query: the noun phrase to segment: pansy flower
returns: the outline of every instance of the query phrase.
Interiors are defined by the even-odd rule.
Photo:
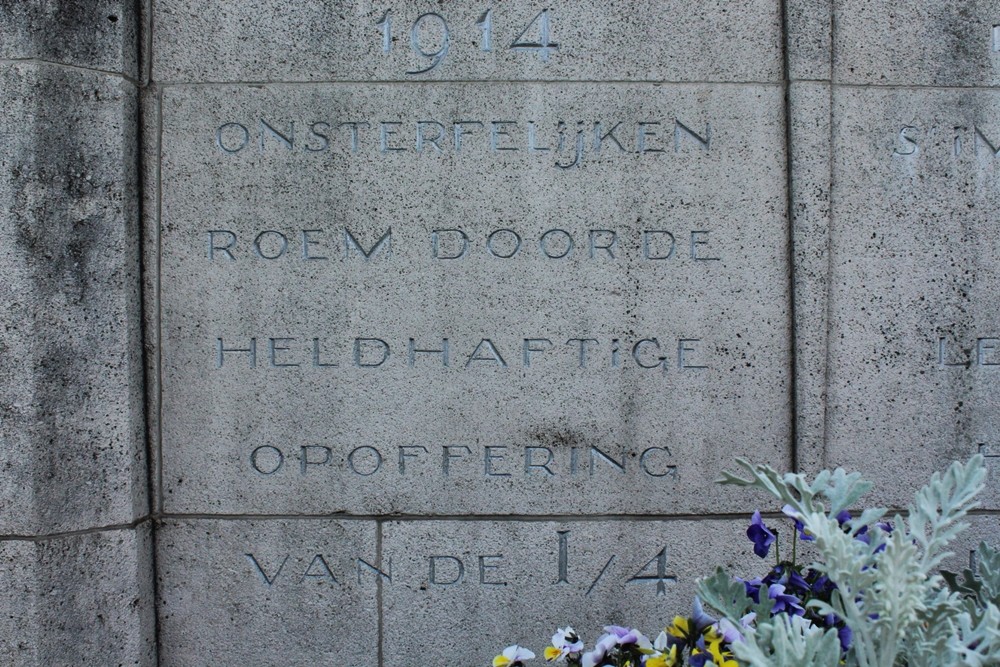
[[[713,625],[713,630],[720,635],[727,644],[744,641],[743,633],[740,628],[725,618],[721,618],[717,623]],[[740,626],[744,629],[750,628],[756,617],[756,612],[751,612],[740,618]]]
[[[572,654],[577,654],[583,652],[584,644],[577,634],[571,627],[564,628],[559,628],[552,638],[552,645],[546,648],[544,654],[546,661],[552,661],[564,658]]]
[[[805,612],[804,608],[800,605],[800,599],[793,595],[786,592],[786,588],[783,584],[771,584],[768,590],[768,597],[774,601],[774,606],[771,614],[784,613],[802,616]]]
[[[775,535],[764,523],[758,510],[752,516],[751,523],[746,532],[747,536],[754,544],[754,553],[759,557],[764,559],[767,555],[771,545],[776,541]]]
[[[662,630],[653,643],[653,648],[644,663],[645,667],[676,667],[681,664],[679,647],[675,644],[671,645],[667,633]]]
[[[617,637],[612,634],[606,634],[598,640],[593,650],[583,654],[581,662],[582,667],[600,667],[605,664],[605,659],[610,651],[618,645]]]
[[[712,628],[708,628],[691,650],[691,667],[738,667],[738,664],[725,642],[723,637]]]
[[[532,651],[517,645],[513,645],[504,649],[502,653],[494,658],[492,663],[493,667],[523,667],[524,661],[536,658]]]

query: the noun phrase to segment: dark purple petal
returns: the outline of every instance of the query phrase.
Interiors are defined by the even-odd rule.
[[[759,557],[763,558],[767,557],[771,545],[775,542],[776,536],[771,530],[767,528],[761,518],[760,512],[756,511],[752,517],[751,523],[746,533],[748,537],[754,544],[754,553]]]
[[[736,579],[744,584],[747,597],[753,599],[755,603],[759,603],[760,601],[759,596],[759,592],[763,582],[758,578],[747,580],[743,580],[738,578]]]
[[[845,625],[838,630],[838,634],[842,650],[844,652],[848,651],[851,645],[853,637],[853,634],[850,628]]]
[[[788,585],[799,594],[804,595],[809,593],[811,589],[810,585],[807,582],[798,572],[793,569],[789,572],[788,581]]]
[[[779,613],[788,613],[799,616],[804,615],[805,611],[803,607],[799,604],[800,600],[796,596],[786,593],[784,585],[778,584],[772,584],[768,590],[768,597],[776,602],[772,610],[772,615]]]

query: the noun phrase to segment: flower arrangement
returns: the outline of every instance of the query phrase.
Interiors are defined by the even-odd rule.
[[[720,483],[762,489],[777,498],[791,527],[791,558],[780,558],[779,532],[765,522],[759,511],[753,514],[746,534],[759,558],[768,558],[773,546],[775,565],[761,577],[742,578],[720,570],[698,582],[698,593],[691,616],[678,616],[653,640],[634,629],[609,625],[590,651],[571,627],[557,629],[543,659],[573,667],[788,667],[987,667],[1000,665],[1000,552],[982,543],[977,550],[978,571],[939,572],[948,545],[967,526],[962,520],[972,508],[987,476],[981,455],[964,464],[955,462],[944,474],[936,473],[916,495],[905,516],[897,515],[887,522],[885,509],[850,510],[872,486],[856,473],[822,471],[811,483],[803,474],[779,474],[769,467],[738,460],[750,478],[724,473]],[[521,667],[536,654],[515,644],[493,659],[493,667]],[[798,544],[806,541],[815,557],[807,566],[798,562]],[[705,613],[703,604],[716,611],[717,618]]]

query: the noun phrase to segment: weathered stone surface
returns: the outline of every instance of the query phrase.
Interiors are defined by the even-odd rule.
[[[195,520],[166,522],[158,531],[157,546],[159,593],[160,665],[165,667],[198,665],[281,667],[295,665],[340,664],[373,667],[379,663],[377,595],[382,584],[375,522],[357,521],[299,520],[295,521]]]
[[[35,541],[9,540],[0,542],[0,575],[5,583],[0,596],[0,663],[18,667],[76,667],[82,665],[112,665],[150,667],[156,665],[150,534],[148,526],[143,525],[134,530],[117,530]]]
[[[490,4],[465,0],[444,5],[428,1],[376,3],[365,0],[289,4],[278,0],[206,3],[196,0],[160,0],[154,4],[154,79],[158,81],[271,81],[456,79],[495,80],[542,79],[774,82],[781,77],[780,4],[775,0],[747,0],[736,9],[724,0],[701,2],[696,9],[679,0],[609,3],[597,0],[570,3],[548,10],[549,42],[542,38],[539,12],[546,6],[521,0],[492,7],[490,51],[484,51],[484,13]],[[414,22],[428,13],[437,13],[421,20],[416,32],[416,46],[426,54],[442,50],[442,21],[448,24],[447,53],[430,72],[415,74],[433,65],[436,59],[420,56],[411,44]],[[540,49],[509,48],[515,44],[559,44],[543,58]],[[391,26],[387,53],[381,23],[389,10]]]
[[[963,0],[959,2],[925,2],[921,0],[835,0],[835,26],[833,45],[834,80],[841,83],[948,86],[997,85],[1000,81],[1000,33],[997,28],[1000,5],[994,0]]]
[[[44,64],[19,63],[0,67],[0,126],[5,127],[0,154],[0,257],[3,334],[0,373],[0,465],[0,530],[6,533],[39,534],[132,522],[146,511],[146,475],[143,430],[142,367],[140,341],[135,149],[136,105],[134,88],[121,78]]]
[[[831,91],[829,83],[795,82],[789,89],[791,165],[791,210],[794,255],[793,274],[793,294],[794,304],[797,467],[802,470],[818,470],[823,466],[826,399],[828,279],[829,270]]]
[[[930,474],[955,459],[964,460],[979,449],[1000,454],[1000,403],[995,388],[1000,372],[1000,279],[995,269],[1000,258],[1000,232],[995,213],[1000,202],[997,156],[993,146],[1000,144],[1000,94],[993,91],[838,89],[835,94],[834,174],[827,464],[862,470],[878,481],[878,502],[905,503]],[[995,484],[983,499],[987,507],[1000,508],[1000,489]]]
[[[393,583],[384,587],[384,653],[387,664],[411,664],[403,657],[419,646],[423,663],[449,667],[486,664],[507,645],[516,643],[533,648],[539,656],[557,627],[573,626],[591,647],[606,624],[636,626],[655,637],[676,615],[690,613],[695,591],[695,576],[708,574],[717,564],[734,572],[765,574],[768,564],[756,557],[745,535],[745,521],[696,521],[503,522],[489,521],[431,522],[385,522],[382,559],[393,562]]]
[[[834,0],[785,0],[786,23],[785,21],[788,76],[789,80],[831,80],[831,51],[833,6]]]
[[[24,59],[33,58],[122,74],[135,78],[137,55],[136,41],[137,33],[135,3],[129,0],[3,0],[0,4],[0,59]]]
[[[781,91],[777,87],[582,85],[553,90],[536,86],[444,84],[431,87],[341,85],[166,89],[163,100],[161,285],[165,510],[177,512],[543,513],[678,513],[743,507],[731,489],[705,494],[721,463],[741,455],[789,468],[789,346],[787,240]],[[439,148],[416,149],[414,129],[420,121],[443,125]],[[353,153],[348,131],[338,122],[370,122]],[[593,150],[595,121],[603,134],[618,126],[616,138]],[[563,151],[557,150],[560,124],[568,127]],[[330,135],[325,144],[309,128]]]

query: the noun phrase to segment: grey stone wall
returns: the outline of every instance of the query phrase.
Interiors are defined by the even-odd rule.
[[[4,578],[0,662],[9,665],[152,665],[156,662],[151,531],[148,514],[139,264],[137,14],[131,2],[0,2],[0,255],[2,319],[0,382],[0,564]]]
[[[756,565],[743,535],[748,514],[765,499],[716,487],[712,479],[738,455],[784,469],[852,468],[879,482],[873,502],[900,506],[931,472],[981,450],[992,467],[982,509],[955,559],[1000,527],[996,382],[1000,359],[996,231],[1000,2],[759,1],[702,3],[577,0],[560,4],[335,0],[308,2],[159,0],[81,3],[0,1],[3,241],[4,336],[0,560],[18,586],[3,597],[2,661],[28,665],[480,665],[510,642],[541,647],[557,625],[571,624],[591,639],[609,622],[656,628],[690,607],[695,578],[719,564],[750,573]]]

